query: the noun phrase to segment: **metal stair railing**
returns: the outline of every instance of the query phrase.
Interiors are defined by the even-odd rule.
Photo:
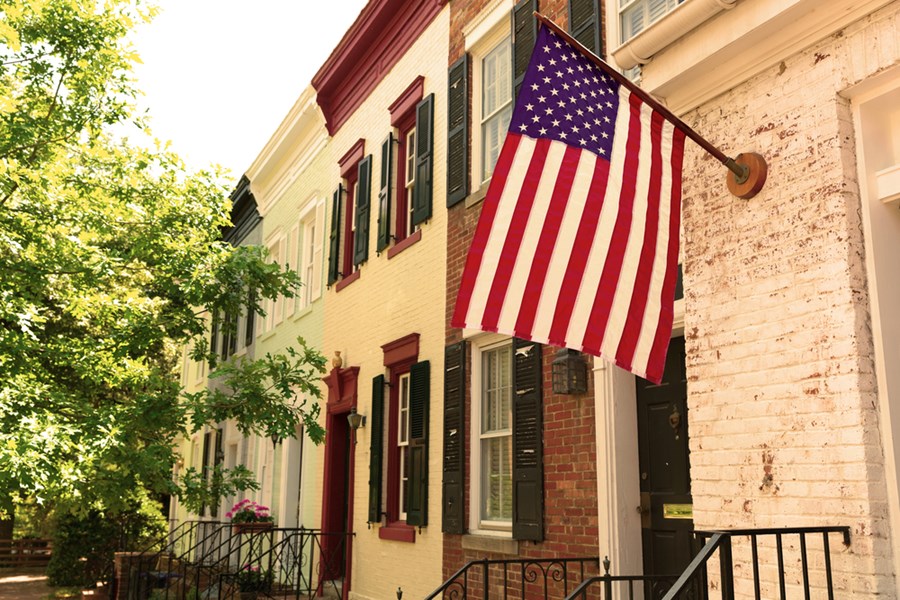
[[[425,599],[430,600],[437,598],[484,600],[495,598],[506,600],[520,600],[538,598],[549,600],[556,598],[562,599],[585,578],[599,572],[599,559],[595,557],[580,557],[576,558],[536,558],[493,560],[483,559],[468,562]]]
[[[719,590],[715,596],[725,600],[734,600],[736,584],[741,586],[742,597],[787,599],[787,571],[791,572],[807,600],[813,597],[835,599],[829,534],[841,534],[844,546],[850,546],[850,528],[843,526],[813,527],[695,531],[695,537],[703,545],[683,573],[662,589],[658,587],[645,587],[643,598],[651,600],[696,600],[709,598],[711,588]],[[585,580],[565,600],[611,600],[615,598],[634,597],[632,588],[613,596],[612,583],[625,578],[600,576]],[[735,549],[741,554],[737,564],[752,563],[752,578],[735,579]],[[810,542],[821,538],[821,562],[810,559]],[[761,550],[765,566],[775,566],[777,570],[777,582],[771,576],[767,579],[761,576]],[[718,563],[718,578],[711,586],[709,564],[714,558]],[[798,570],[785,568],[787,552],[791,554],[791,563],[799,565]],[[774,557],[765,553],[766,549],[774,551]]]
[[[306,598],[323,597],[341,598],[341,582],[332,578],[342,572],[345,550],[355,534],[327,532],[302,528],[276,528],[241,535],[241,542],[232,552],[229,572],[220,573],[218,579],[218,599],[224,600],[233,596],[243,571],[256,570],[271,581],[271,588],[258,591],[260,598],[283,597]]]

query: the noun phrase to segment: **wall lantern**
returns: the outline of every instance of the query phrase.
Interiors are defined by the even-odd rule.
[[[347,417],[350,428],[355,431],[364,426],[366,420],[365,416],[358,413],[356,407],[352,407]]]
[[[556,394],[580,394],[587,392],[587,366],[581,353],[567,348],[562,348],[557,353],[552,364],[552,391]]]

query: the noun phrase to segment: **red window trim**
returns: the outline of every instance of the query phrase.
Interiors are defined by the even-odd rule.
[[[399,121],[398,134],[396,186],[394,213],[395,244],[401,242],[408,237],[406,233],[407,229],[407,220],[409,216],[409,205],[412,199],[405,185],[407,159],[406,155],[407,149],[406,144],[408,132],[416,126],[415,104],[411,110]]]
[[[339,292],[360,278],[360,271],[358,270],[347,276],[343,278],[335,284],[335,289],[336,293]]]
[[[388,526],[379,529],[395,529],[395,532],[386,532],[385,535],[409,536],[399,531],[408,527],[405,522],[400,520],[400,499],[399,495],[400,475],[400,449],[397,444],[399,409],[399,379],[401,375],[408,373],[412,365],[418,360],[419,342],[419,333],[413,333],[382,346],[384,354],[384,364],[389,370],[388,434],[387,453],[387,490],[386,509]],[[412,538],[402,541],[414,541],[414,534]],[[392,537],[386,539],[399,539]]]
[[[345,210],[343,228],[343,252],[341,264],[341,274],[343,279],[350,277],[354,274],[353,254],[354,254],[355,233],[352,227],[355,209],[356,196],[354,187],[358,180],[358,165],[354,163],[354,168],[347,171],[343,176],[345,180],[346,188],[346,193]]]
[[[357,169],[359,162],[364,158],[365,144],[365,139],[360,138],[338,161],[342,178],[347,179],[349,175]]]
[[[422,234],[421,229],[418,229],[412,234],[388,249],[387,256],[389,260],[396,256],[409,247],[421,240]]]
[[[403,521],[390,522],[386,525],[379,528],[379,538],[389,540],[414,543],[416,535],[415,527],[408,525]]]
[[[391,115],[391,124],[396,127],[400,127],[399,122],[406,119],[409,113],[414,111],[415,107],[422,99],[424,95],[424,76],[419,75],[390,106],[388,109]]]

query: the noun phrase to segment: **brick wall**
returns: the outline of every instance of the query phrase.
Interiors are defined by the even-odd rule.
[[[763,152],[769,163],[769,180],[759,197],[743,202],[727,194],[722,166],[692,145],[685,163],[683,252],[686,301],[685,321],[691,438],[691,466],[696,528],[850,525],[854,539],[848,550],[835,541],[838,597],[873,597],[894,592],[873,359],[851,105],[840,93],[889,66],[900,64],[900,48],[883,40],[897,39],[900,9],[896,3],[776,65],[686,116],[685,120],[732,155],[749,150]],[[793,570],[788,583],[800,581]]]
[[[586,394],[579,396],[553,395],[551,383],[551,364],[557,348],[546,346],[543,351],[544,409],[544,541],[540,543],[522,542],[518,543],[518,555],[522,557],[557,557],[596,556],[598,551],[598,517],[596,495],[596,454],[593,383]],[[461,274],[481,209],[481,202],[461,202],[448,211],[447,236],[447,344],[462,340],[462,332],[449,326],[453,311]],[[465,50],[462,27],[476,17],[490,2],[482,0],[464,1],[450,2],[450,63],[455,62]],[[443,534],[443,575],[445,580],[468,561],[486,558],[501,559],[511,557],[481,549],[467,549],[463,547],[463,536]],[[540,11],[565,28],[567,21],[567,4],[564,0],[540,1]],[[471,473],[470,431],[468,425],[465,430],[466,474]],[[468,475],[466,481],[465,520],[468,524],[472,507]],[[471,413],[471,392],[466,397],[465,410],[467,424]],[[466,387],[471,390],[470,380]]]

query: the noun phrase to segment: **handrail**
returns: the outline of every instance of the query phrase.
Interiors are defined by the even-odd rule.
[[[672,600],[702,568],[705,568],[706,564],[713,554],[722,544],[725,539],[731,540],[729,535],[719,532],[715,532],[686,568],[663,598],[663,600]],[[723,597],[725,597],[725,591],[723,588]]]
[[[469,571],[480,567],[481,578],[477,580],[482,586],[480,597],[484,600],[489,600],[492,571],[497,582],[503,586],[503,598],[507,597],[510,584],[514,582],[522,586],[522,597],[525,597],[524,589],[528,586],[541,586],[545,600],[550,598],[550,587],[552,583],[563,588],[563,596],[567,595],[571,578],[582,582],[588,575],[585,567],[589,566],[592,571],[599,572],[599,557],[562,557],[556,558],[485,559],[469,561],[428,596],[424,600],[433,600],[449,592],[452,598],[468,598]],[[510,566],[519,568],[510,572]],[[495,573],[492,567],[499,568]]]

